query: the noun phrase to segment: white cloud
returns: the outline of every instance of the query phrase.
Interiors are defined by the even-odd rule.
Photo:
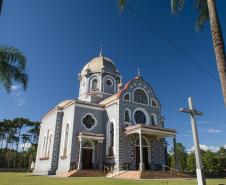
[[[201,124],[208,124],[210,122],[206,120],[201,120],[203,121],[199,121],[196,123]]]
[[[23,93],[19,85],[13,85],[11,86],[12,94],[13,98],[17,105],[19,106],[23,106],[25,105],[24,96],[23,98]]]
[[[225,150],[226,148],[226,143],[224,146]]]
[[[11,88],[12,91],[19,90],[20,88],[20,86],[18,85],[12,85]]]
[[[211,134],[219,133],[223,131],[219,129],[208,128],[210,129],[207,129],[207,132]]]
[[[21,145],[20,143],[19,149],[21,150],[25,149],[23,150],[26,151],[31,147],[31,143],[22,143]]]
[[[200,144],[200,149],[205,150],[203,151],[208,151],[209,150],[213,152],[217,152],[219,149],[219,147],[212,146],[208,146],[203,144]],[[195,146],[191,147],[188,151],[190,153],[194,151],[194,147]]]

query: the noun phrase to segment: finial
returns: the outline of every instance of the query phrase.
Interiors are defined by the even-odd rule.
[[[122,80],[123,78],[121,74],[120,75],[120,84],[122,84]]]
[[[102,52],[103,46],[101,43],[100,48],[100,52],[99,56],[101,57],[102,56]]]
[[[137,73],[138,71],[137,76],[140,76],[140,68],[138,67],[137,71],[138,69]]]

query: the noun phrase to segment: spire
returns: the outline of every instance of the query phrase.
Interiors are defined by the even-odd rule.
[[[140,76],[140,68],[138,66],[137,72],[137,76]]]
[[[135,79],[141,79],[142,81],[143,77],[142,79],[140,72],[140,68],[138,66],[137,71],[137,77],[136,75]]]
[[[123,89],[122,79],[123,77],[122,78],[121,73],[119,79],[118,89],[121,90]]]
[[[102,55],[103,45],[101,43],[100,47],[100,51],[99,55],[101,58]]]

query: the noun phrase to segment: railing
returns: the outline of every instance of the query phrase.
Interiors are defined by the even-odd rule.
[[[167,169],[170,173],[172,177],[174,173],[175,174],[176,174],[178,178],[183,177],[183,173],[181,172],[180,171],[180,170],[170,167],[166,165],[162,165],[163,169],[163,171],[167,171]]]

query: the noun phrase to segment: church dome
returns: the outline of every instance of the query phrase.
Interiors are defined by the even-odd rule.
[[[84,66],[81,72],[81,76],[84,76],[90,73],[95,73],[106,72],[114,74],[117,73],[116,70],[115,64],[114,64],[112,60],[106,57],[100,56],[94,58]]]

